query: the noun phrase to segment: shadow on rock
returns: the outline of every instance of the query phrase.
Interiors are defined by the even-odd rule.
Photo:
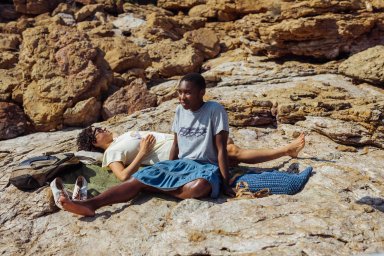
[[[384,200],[383,198],[375,197],[365,196],[355,202],[359,204],[364,204],[368,205],[377,210],[381,212],[384,212]]]

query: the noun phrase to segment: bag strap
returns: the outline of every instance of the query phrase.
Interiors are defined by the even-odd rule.
[[[44,155],[42,156],[38,156],[30,158],[25,160],[20,163],[20,166],[29,165],[33,163],[33,162],[40,161],[44,160],[57,159],[56,157],[48,155]]]

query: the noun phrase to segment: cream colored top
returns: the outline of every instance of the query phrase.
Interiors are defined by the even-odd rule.
[[[142,131],[131,131],[121,135],[114,139],[114,140],[104,153],[102,165],[104,168],[113,162],[122,162],[126,166],[130,164],[138,153],[141,139],[146,137],[148,134],[152,134],[156,139],[156,143],[154,147],[148,155],[143,159],[142,164],[147,165],[152,165],[160,161],[169,160],[170,151],[173,143],[174,136],[170,134],[160,133],[156,132]]]

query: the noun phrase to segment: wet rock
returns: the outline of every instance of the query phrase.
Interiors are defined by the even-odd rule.
[[[6,102],[0,102],[0,140],[4,140],[13,138],[19,136],[27,131],[27,120],[25,115],[20,107],[15,104]]]

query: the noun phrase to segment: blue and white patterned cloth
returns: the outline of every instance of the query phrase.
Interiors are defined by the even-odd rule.
[[[212,189],[211,193],[211,197],[214,198],[218,197],[220,192],[221,176],[218,166],[210,163],[203,163],[187,159],[181,159],[177,160],[170,160],[159,162],[151,166],[146,167],[133,174],[133,177],[145,184],[163,190],[174,190],[196,179],[206,179],[210,184]]]
[[[292,173],[288,173],[276,171],[257,173],[248,173],[237,177],[232,184],[234,188],[238,182],[247,182],[249,186],[250,192],[256,192],[262,189],[266,188],[270,189],[271,194],[285,194],[292,195],[297,193],[303,189],[309,178],[312,172],[313,168],[309,166],[305,170],[298,174]]]

